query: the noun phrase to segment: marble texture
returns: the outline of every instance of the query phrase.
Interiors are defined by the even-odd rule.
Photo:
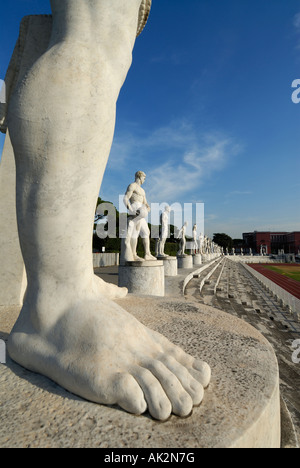
[[[128,186],[124,198],[124,203],[128,211],[127,233],[123,243],[122,241],[122,250],[121,254],[122,260],[126,262],[147,261],[151,260],[156,262],[156,258],[151,254],[150,247],[150,232],[147,221],[148,214],[151,210],[146,198],[146,194],[142,186],[146,179],[146,174],[139,170],[135,175],[135,181]],[[144,258],[140,258],[137,254],[137,246],[139,237],[141,237],[144,248]]]
[[[10,140],[9,134],[7,134],[0,165],[0,217],[1,221],[0,236],[0,306],[20,305],[22,304],[27,282],[23,259],[21,253],[17,228],[15,189],[16,183],[14,155]]]
[[[188,269],[193,268],[193,256],[189,255],[177,255],[178,267],[180,269]]]
[[[178,233],[177,239],[179,239],[179,249],[177,255],[178,256],[183,256],[185,255],[186,245],[186,231],[188,224],[186,221]]]
[[[200,254],[196,254],[194,255],[193,256],[193,265],[197,266],[202,264],[202,256]]]
[[[167,257],[164,250],[165,250],[165,244],[167,239],[169,235],[169,219],[170,207],[166,206],[160,217],[161,227],[161,231],[160,236],[157,243],[157,256],[161,258],[162,257]]]
[[[164,267],[164,271],[165,277],[170,277],[177,276],[178,272],[178,262],[176,257],[166,256],[160,259],[163,261]]]
[[[145,261],[143,262],[129,262],[124,265],[119,265],[119,276],[118,283],[119,287],[124,287],[128,289],[128,292],[140,296],[158,296],[162,297],[165,295],[164,266],[164,261],[158,261],[154,262],[150,261]]]
[[[224,448],[280,448],[280,425],[279,378],[277,362],[272,346],[260,333],[246,322],[216,309],[195,303],[176,295],[180,289],[176,283],[171,291],[167,291],[170,297],[160,298],[139,298],[129,296],[117,302],[146,326],[160,333],[192,355],[209,359],[212,367],[212,379],[201,406],[194,409],[193,414],[187,419],[172,417],[163,424],[155,421],[147,414],[138,418],[116,408],[102,405],[92,405],[83,399],[69,393],[43,376],[29,372],[8,359],[7,366],[0,366],[1,416],[5,424],[0,425],[0,447],[23,447],[42,448],[47,447],[118,448],[167,448],[171,449]],[[19,310],[2,311],[2,332],[9,333]],[[183,279],[178,276],[178,283]]]

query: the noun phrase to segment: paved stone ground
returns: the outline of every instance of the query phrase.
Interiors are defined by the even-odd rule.
[[[272,345],[277,356],[280,372],[280,382],[281,394],[292,417],[300,444],[300,364],[292,363],[292,354],[294,350],[292,344],[294,340],[300,339],[300,323],[296,321],[286,308],[284,308],[245,270],[241,264],[227,260],[225,264],[216,294],[214,294],[215,285],[221,273],[222,264],[207,283],[200,294],[199,287],[201,277],[190,282],[185,293],[189,299],[193,297],[196,302],[210,305],[242,319],[249,323],[260,331]]]

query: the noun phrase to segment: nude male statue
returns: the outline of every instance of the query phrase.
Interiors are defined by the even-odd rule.
[[[186,221],[180,230],[177,238],[180,239],[179,246],[179,250],[177,254],[178,255],[185,256],[186,244],[186,231],[188,224]]]
[[[125,250],[124,257],[125,261],[132,261],[157,260],[150,252],[150,231],[146,219],[150,211],[150,207],[147,202],[144,189],[141,186],[145,183],[146,175],[143,171],[138,171],[135,175],[135,182],[128,186],[124,199],[124,203],[128,210],[129,215],[127,235],[125,241]],[[139,236],[142,238],[145,252],[145,258],[143,259],[137,256],[137,244]]]
[[[193,253],[196,254],[197,254],[198,250],[197,233],[197,226],[195,223],[193,227],[193,233],[192,231],[193,237]]]
[[[168,238],[169,232],[169,214],[171,210],[170,206],[167,205],[162,213],[160,218],[161,220],[161,232],[160,237],[158,243],[158,256],[161,257],[167,257],[167,256],[164,251],[167,238]]]
[[[8,351],[12,359],[29,370],[43,374],[74,394],[96,403],[112,405],[117,404],[129,413],[142,414],[148,409],[153,418],[164,421],[172,414],[182,417],[189,416],[194,405],[200,404],[210,379],[210,367],[205,363],[195,359],[157,333],[146,327],[111,299],[120,295],[118,288],[111,290],[94,276],[92,258],[92,236],[95,206],[110,151],[115,125],[116,102],[132,61],[132,54],[137,32],[148,16],[151,0],[51,0],[53,19],[52,33],[47,50],[30,68],[9,98],[7,121],[15,155],[19,238],[27,274],[28,284],[22,310],[9,338]],[[65,225],[72,225],[75,210],[79,219],[71,233],[65,232]]]
[[[199,252],[200,254],[204,254],[204,248],[203,250],[204,242],[204,238],[202,233],[200,233],[199,238]]]

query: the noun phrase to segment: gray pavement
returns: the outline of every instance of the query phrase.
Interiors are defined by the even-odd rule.
[[[292,344],[295,340],[300,339],[300,325],[290,313],[288,309],[284,307],[269,293],[265,290],[253,276],[248,274],[244,268],[238,262],[226,261],[221,278],[221,265],[204,287],[200,295],[199,288],[201,277],[190,282],[186,292],[188,299],[192,297],[196,302],[206,304],[240,318],[254,326],[272,345],[277,357],[280,371],[280,380],[281,394],[291,414],[297,431],[298,439],[300,444],[300,364],[295,364],[292,360],[293,349]],[[219,283],[215,294],[214,289],[217,279]]]

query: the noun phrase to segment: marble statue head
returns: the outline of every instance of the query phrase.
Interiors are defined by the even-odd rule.
[[[138,179],[141,183],[142,184],[143,184],[146,178],[146,174],[142,171],[138,171],[135,175],[135,180],[138,181]]]

